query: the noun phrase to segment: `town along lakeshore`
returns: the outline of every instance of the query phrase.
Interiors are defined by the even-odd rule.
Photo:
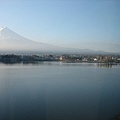
[[[78,63],[86,62],[89,63],[102,63],[115,64],[120,63],[120,56],[119,54],[107,55],[93,55],[81,54],[83,55],[79,54],[81,55],[76,54],[72,54],[54,55],[50,54],[44,55],[37,54],[31,55],[20,55],[10,54],[6,54],[4,55],[0,55],[0,62],[5,63],[19,63],[23,62],[22,63],[42,61],[57,61]]]

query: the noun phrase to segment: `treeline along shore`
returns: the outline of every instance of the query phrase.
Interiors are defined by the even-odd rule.
[[[71,54],[55,55],[48,54],[46,55],[38,55],[40,54],[34,55],[36,54],[32,55],[24,55],[8,54],[1,54],[0,57],[0,62],[3,63],[22,63],[26,62],[30,63],[28,62],[44,61],[60,61],[67,62],[80,63],[84,62],[91,63],[108,63],[110,64],[117,63],[115,64],[120,63],[120,55],[89,55],[81,54],[83,55],[79,54],[81,55],[77,54]]]

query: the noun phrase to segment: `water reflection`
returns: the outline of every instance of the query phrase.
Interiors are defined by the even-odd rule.
[[[101,63],[100,65],[100,63],[96,65],[100,68],[112,68],[112,66],[116,66],[118,64],[114,64],[102,63],[104,64]]]
[[[52,62],[34,62],[36,63],[14,64],[0,64],[0,120],[101,120],[118,119],[119,116],[114,116],[119,114],[120,108],[120,95],[119,93],[120,89],[119,84],[120,86],[120,76],[119,72],[120,66],[117,65],[119,69],[100,69],[103,68],[97,66],[106,66],[105,64],[89,63],[74,63]]]
[[[0,63],[2,66],[2,64],[9,65],[23,65],[21,66],[26,65],[39,66],[39,65],[54,66],[76,66],[87,67],[91,67],[106,68],[112,68],[114,66],[120,65],[120,64],[114,63],[70,63],[64,62],[58,61],[60,62],[46,61],[36,61],[30,62],[26,61],[28,62],[14,63]]]

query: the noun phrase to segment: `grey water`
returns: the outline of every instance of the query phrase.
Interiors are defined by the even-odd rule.
[[[4,64],[0,63],[0,120],[110,120],[114,119],[114,116],[120,113],[120,65],[111,65],[88,63],[73,63],[51,62],[39,62],[41,63],[29,64]]]

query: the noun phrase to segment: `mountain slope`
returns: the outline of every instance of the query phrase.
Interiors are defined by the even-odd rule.
[[[96,53],[98,52],[97,51],[86,49],[78,49],[64,48],[51,45],[39,42],[37,42],[33,41],[21,36],[21,35],[18,34],[6,27],[2,28],[1,26],[0,28],[0,51],[8,51],[6,52],[10,51],[8,52],[13,51],[23,51],[34,52],[49,53]],[[99,54],[100,52],[101,51],[98,51]],[[101,52],[103,53],[104,53],[106,52]]]
[[[8,28],[7,27],[1,28],[0,29],[0,50],[5,50],[3,51],[10,50],[15,51],[13,50],[20,51],[38,51],[45,52],[49,51],[52,52],[56,50],[60,50],[60,48],[58,48],[58,47],[43,43],[39,42],[36,42],[23,37],[14,32]]]

